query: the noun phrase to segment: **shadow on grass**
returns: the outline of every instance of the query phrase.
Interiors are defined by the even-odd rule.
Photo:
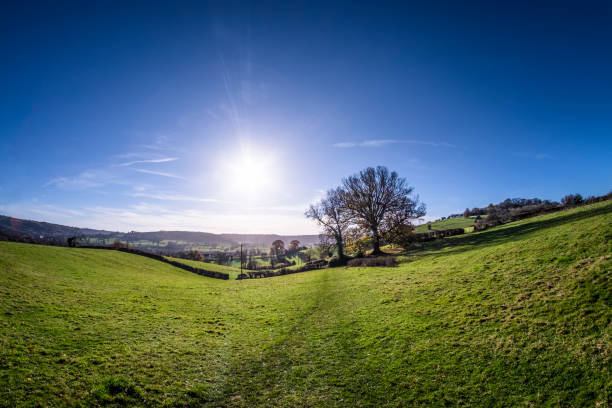
[[[584,220],[589,218],[612,213],[612,203],[607,204],[593,208],[585,209],[548,219],[536,221],[522,220],[499,226],[485,231],[447,238],[439,239],[429,243],[424,244],[422,248],[408,250],[406,254],[418,258],[430,255],[437,252],[452,253],[457,253],[469,251],[478,248],[483,248],[502,244],[517,240],[528,234],[569,223]]]

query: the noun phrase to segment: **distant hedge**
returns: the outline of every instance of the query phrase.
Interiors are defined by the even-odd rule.
[[[308,271],[313,270],[325,268],[327,266],[327,262],[323,260],[309,262],[298,268],[288,269],[290,268],[283,268],[275,270],[258,270],[254,271],[246,270],[245,272],[238,275],[237,280],[272,277],[285,275]]]
[[[347,264],[350,267],[378,267],[376,266],[385,267],[391,267],[396,265],[394,258],[391,256],[381,256],[377,257],[367,257],[350,259]]]
[[[432,231],[424,233],[418,233],[414,234],[411,238],[415,241],[419,242],[435,240],[436,239],[451,236],[460,235],[465,233],[465,228],[455,228],[451,229],[436,231]]]

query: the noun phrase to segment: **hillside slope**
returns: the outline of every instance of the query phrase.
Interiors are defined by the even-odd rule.
[[[62,406],[102,404],[120,406],[365,406],[605,406],[610,402],[610,346],[611,324],[612,204],[603,203],[513,223],[482,232],[437,241],[401,257],[402,263],[397,268],[337,268],[259,280],[225,281],[203,278],[146,258],[115,252],[0,243],[0,404],[7,406]]]

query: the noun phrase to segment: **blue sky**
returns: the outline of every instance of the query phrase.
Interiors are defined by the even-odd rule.
[[[57,3],[3,6],[0,43],[4,63],[0,64],[0,214],[58,223],[115,230],[195,230],[215,232],[276,233],[316,233],[316,227],[302,216],[306,206],[345,177],[368,166],[385,165],[405,177],[428,206],[428,217],[435,218],[512,197],[535,197],[558,200],[567,193],[602,195],[610,191],[612,176],[612,5],[608,2],[554,2],[461,3],[427,2],[428,6],[345,2],[185,3],[157,5],[101,2],[95,6]]]

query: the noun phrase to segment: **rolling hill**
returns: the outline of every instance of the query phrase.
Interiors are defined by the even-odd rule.
[[[484,231],[435,241],[398,257],[398,268],[333,268],[274,278],[244,281],[207,279],[148,258],[118,252],[0,242],[0,406],[224,406],[228,407],[401,406],[607,406],[610,402],[611,325],[612,203],[608,202],[519,221]]]
[[[4,216],[0,216],[0,235],[4,234],[8,236],[28,237],[36,240],[47,238],[65,241],[69,236],[82,235],[90,239],[91,243],[96,243],[101,240],[105,243],[109,243],[116,239],[128,242],[135,247],[148,247],[153,251],[162,241],[166,246],[168,242],[178,243],[182,246],[191,247],[201,246],[213,250],[218,248],[239,247],[241,243],[248,246],[269,248],[274,240],[282,240],[287,244],[293,240],[298,240],[303,245],[309,246],[319,244],[319,235],[289,235],[267,234],[220,234],[192,231],[183,231],[121,232],[81,228]],[[184,249],[174,246],[175,250]]]

